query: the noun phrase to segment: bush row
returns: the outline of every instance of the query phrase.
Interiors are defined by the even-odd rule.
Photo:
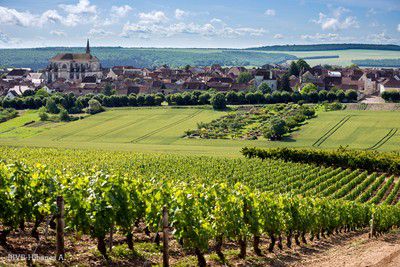
[[[246,147],[242,149],[242,154],[249,158],[257,157],[262,159],[273,158],[283,159],[283,160],[288,161],[306,163],[313,163],[319,165],[337,166],[339,167],[366,170],[372,172],[383,172],[398,175],[400,174],[400,153],[396,152],[382,152],[372,151],[352,150],[341,147],[336,150],[297,149],[293,148],[274,148],[268,149],[250,148]]]

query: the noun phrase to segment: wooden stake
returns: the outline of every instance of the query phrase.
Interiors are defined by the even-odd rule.
[[[169,267],[169,253],[168,234],[169,229],[168,222],[168,212],[167,207],[164,206],[163,209],[162,223],[163,227],[163,266],[165,267]]]
[[[369,238],[371,238],[375,236],[374,223],[374,214],[372,214],[372,216],[370,224],[370,229]]]
[[[63,261],[65,257],[64,238],[64,200],[62,196],[58,196],[57,199],[56,203],[57,201],[58,212],[56,217],[57,219],[56,233],[57,241],[57,250],[56,259],[61,262]]]
[[[113,223],[110,228],[109,237],[109,249],[110,253],[112,251],[113,243]]]

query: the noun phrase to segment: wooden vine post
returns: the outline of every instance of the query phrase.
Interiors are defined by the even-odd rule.
[[[374,223],[374,215],[373,213],[371,218],[370,225],[370,229],[369,238],[371,238],[375,236]]]
[[[57,240],[57,244],[56,249],[57,247],[56,259],[61,262],[63,261],[65,257],[64,238],[64,224],[65,226],[64,219],[64,200],[62,196],[58,196],[56,201],[57,203],[57,207],[58,209],[56,219],[57,217],[56,236]]]
[[[168,211],[166,206],[164,206],[163,209],[162,221],[163,229],[163,266],[165,267],[169,267],[169,247],[168,238],[169,232],[168,215]]]

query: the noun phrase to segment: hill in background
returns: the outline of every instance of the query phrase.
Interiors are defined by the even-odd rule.
[[[353,49],[366,50],[383,50],[396,51],[400,51],[400,45],[394,45],[388,44],[390,45],[372,44],[315,44],[313,45],[282,45],[266,46],[249,48],[246,50],[271,51],[316,51],[339,50],[349,50]]]

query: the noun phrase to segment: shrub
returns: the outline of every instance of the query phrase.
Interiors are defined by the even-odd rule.
[[[226,109],[226,100],[224,94],[220,93],[218,93],[214,95],[211,100],[211,103],[213,107],[213,109],[218,110],[222,110]]]
[[[104,109],[101,105],[99,101],[94,99],[92,99],[88,101],[89,107],[87,109],[87,113],[92,114],[100,113],[100,112],[104,111]]]

